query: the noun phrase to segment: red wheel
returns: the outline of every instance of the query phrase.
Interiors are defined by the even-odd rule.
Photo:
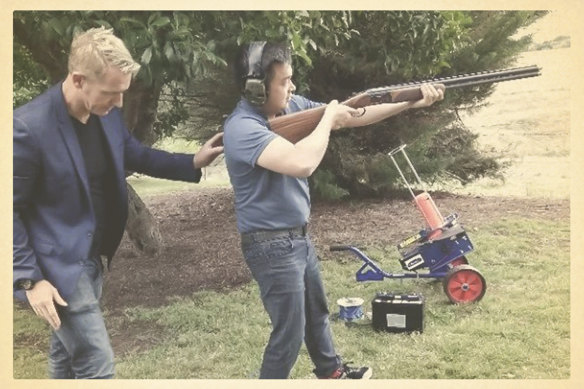
[[[466,265],[468,264],[468,260],[464,256],[460,256],[462,257],[459,257],[450,262],[449,264],[451,268],[456,267],[462,265]]]
[[[470,265],[462,264],[464,265],[459,265],[449,270],[443,281],[444,291],[452,303],[470,303],[478,301],[483,297],[486,291],[486,281],[480,272]]]

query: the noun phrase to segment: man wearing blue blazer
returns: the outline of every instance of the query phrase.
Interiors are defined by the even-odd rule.
[[[114,357],[99,305],[101,295],[103,267],[101,257],[111,260],[121,240],[128,213],[125,169],[167,179],[199,182],[202,168],[212,162],[223,150],[220,133],[210,139],[196,155],[169,153],[145,147],[132,136],[124,124],[121,110],[123,95],[140,67],[132,58],[124,43],[110,30],[96,27],[73,38],[66,79],[14,112],[13,133],[13,285],[15,297],[28,302],[36,314],[47,320],[53,329],[49,359],[49,373],[52,378],[112,378],[114,374]]]

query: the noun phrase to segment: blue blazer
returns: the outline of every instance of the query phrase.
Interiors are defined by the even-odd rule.
[[[13,126],[13,287],[20,279],[47,280],[53,284],[65,300],[73,293],[82,270],[81,262],[88,257],[96,224],[94,212],[91,204],[88,180],[83,157],[71,119],[66,108],[61,82],[38,97],[14,111]],[[125,227],[128,211],[125,169],[156,177],[193,182],[199,182],[201,175],[200,169],[194,169],[192,154],[169,153],[149,148],[143,145],[130,134],[124,123],[121,111],[115,107],[107,115],[100,118],[110,152],[116,182],[115,197],[116,220],[108,226],[108,238],[105,245],[109,261],[118,247]],[[15,297],[25,301],[25,292],[14,289]]]

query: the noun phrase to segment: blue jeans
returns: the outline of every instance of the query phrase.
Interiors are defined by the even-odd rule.
[[[103,282],[101,261],[89,259],[83,263],[83,271],[80,277],[75,291],[67,301],[68,307],[57,307],[62,326],[52,334],[49,356],[49,373],[51,378],[60,379],[105,378],[114,378],[114,357],[99,304]]]
[[[328,377],[342,364],[335,352],[329,324],[329,313],[324,288],[321,280],[318,260],[313,246],[308,236],[284,232],[278,235],[269,237],[255,237],[253,233],[242,238],[242,249],[246,262],[259,286],[263,304],[271,320],[272,330],[269,341],[265,349],[259,378],[287,378],[297,358],[303,339],[315,368],[314,373],[318,376]]]

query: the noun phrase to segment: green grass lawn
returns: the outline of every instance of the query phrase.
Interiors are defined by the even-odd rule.
[[[468,257],[470,263],[483,273],[487,281],[487,291],[483,300],[476,304],[461,306],[449,304],[440,283],[428,280],[388,280],[381,282],[357,283],[354,276],[361,263],[355,257],[345,254],[327,258],[322,263],[323,276],[328,295],[335,341],[338,351],[348,360],[373,366],[375,378],[398,379],[416,378],[567,379],[570,375],[570,228],[568,220],[534,221],[524,217],[497,221],[469,234],[476,248]],[[176,299],[169,305],[154,309],[128,308],[121,317],[106,313],[107,322],[111,325],[123,320],[125,326],[142,328],[149,324],[161,329],[158,342],[138,352],[132,352],[116,357],[118,378],[230,378],[241,379],[257,377],[263,350],[269,336],[270,324],[261,304],[255,283],[223,293],[208,291],[194,294],[191,298]],[[360,297],[366,300],[364,310],[370,310],[370,302],[377,291],[418,292],[426,296],[424,333],[406,334],[375,333],[366,320],[348,326],[333,317],[339,311],[335,303],[339,297]],[[16,307],[14,311],[14,378],[46,378],[47,326],[29,312]],[[378,247],[368,251],[384,270],[398,271],[397,252],[393,247]],[[292,374],[292,378],[312,378],[312,365],[304,346]]]

